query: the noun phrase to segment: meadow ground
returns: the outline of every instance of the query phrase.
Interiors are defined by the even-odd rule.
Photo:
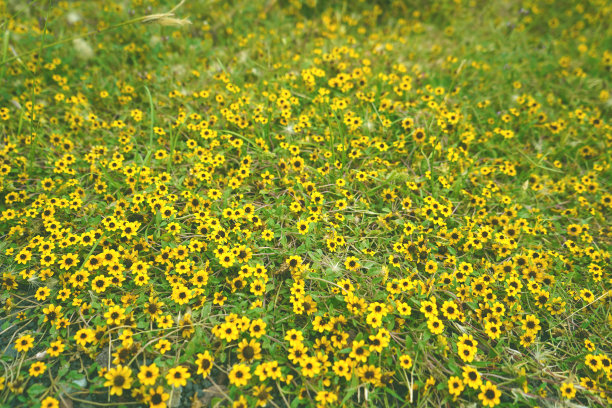
[[[0,1],[0,407],[298,407],[605,406],[612,403],[612,330],[610,258],[612,191],[611,151],[612,5],[607,1],[500,0],[402,1],[189,0],[181,4],[157,0],[63,1]]]

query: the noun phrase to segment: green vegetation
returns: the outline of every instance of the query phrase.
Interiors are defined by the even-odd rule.
[[[605,406],[612,403],[611,218],[611,133],[612,6],[604,0],[584,1],[316,1],[275,0],[221,1],[0,1],[0,406],[13,407],[298,407]]]

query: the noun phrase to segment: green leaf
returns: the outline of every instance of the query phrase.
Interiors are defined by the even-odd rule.
[[[195,355],[197,352],[201,350],[200,348],[203,343],[203,336],[202,331],[197,331],[195,336],[191,340],[185,348],[183,357],[188,361],[189,361],[191,357]]]
[[[64,365],[62,365],[58,371],[57,375],[57,379],[61,378],[61,377],[65,376],[69,369],[69,363],[64,363]]]
[[[352,376],[350,384],[347,391],[345,391],[346,393],[341,405],[345,404],[356,392],[358,388],[359,382],[358,384],[358,379],[356,376]]]
[[[457,373],[460,371],[459,368],[455,362],[456,361],[452,358],[449,358],[448,363],[449,368],[455,373]]]
[[[35,397],[39,395],[47,389],[47,387],[42,384],[38,383],[37,383],[35,384],[34,384],[28,388],[27,392],[30,397]]]
[[[212,302],[210,301],[206,301],[208,302],[205,302],[201,310],[201,316],[205,317],[210,315],[211,314]]]
[[[403,399],[405,398],[400,397],[395,391],[389,388],[387,388],[386,391],[387,393],[392,395],[393,396],[397,399],[401,401],[405,400]]]
[[[77,381],[83,378],[84,376],[83,374],[76,372],[78,371],[72,371],[72,370],[67,373],[66,378],[70,380]]]

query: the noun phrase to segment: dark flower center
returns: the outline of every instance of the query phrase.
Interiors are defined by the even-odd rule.
[[[252,359],[254,356],[254,351],[253,347],[249,346],[247,346],[243,349],[242,353],[244,358],[248,360]]]
[[[114,379],[113,381],[113,385],[117,387],[122,387],[125,382],[125,378],[121,375],[117,375]]]

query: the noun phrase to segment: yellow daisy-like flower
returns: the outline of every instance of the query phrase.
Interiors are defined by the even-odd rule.
[[[245,364],[235,364],[229,374],[229,380],[231,384],[240,387],[245,386],[251,378],[252,376],[250,372],[250,367]]]
[[[260,319],[252,320],[249,328],[249,332],[251,336],[255,338],[259,338],[263,336],[264,335],[266,331],[265,329],[267,325],[264,321]]]
[[[399,357],[399,362],[401,367],[405,369],[409,369],[412,367],[413,363],[412,358],[408,355],[404,354]]]
[[[41,408],[59,408],[59,402],[56,398],[52,397],[45,397],[41,402]]]
[[[458,397],[464,389],[465,387],[462,380],[458,377],[454,376],[451,376],[448,381],[448,385],[449,393],[455,397]]]
[[[111,388],[110,393],[112,395],[116,395],[120,396],[123,394],[123,390],[131,388],[132,380],[131,376],[133,371],[128,367],[119,365],[115,367],[110,369],[104,376],[107,380],[104,385]]]
[[[52,357],[58,357],[65,349],[65,345],[61,339],[58,339],[58,340],[51,342],[49,348],[47,349],[47,353]]]
[[[353,373],[353,363],[351,359],[339,360],[335,361],[332,368],[335,374],[340,377],[344,377],[348,382],[351,378]]]
[[[284,339],[288,341],[292,347],[296,345],[301,345],[304,339],[303,332],[295,329],[292,329],[288,331],[287,332],[284,338]]]
[[[19,337],[15,342],[15,349],[19,352],[26,352],[32,348],[33,346],[34,339],[31,335],[27,334]]]
[[[301,235],[305,235],[309,230],[309,222],[307,221],[302,220],[297,222],[296,227],[298,231]]]
[[[155,363],[148,365],[149,366],[144,365],[140,367],[138,378],[141,384],[147,386],[154,385],[159,375],[159,369]]]
[[[155,345],[154,348],[158,350],[162,355],[164,354],[171,349],[171,344],[168,340],[164,339],[160,339]]]
[[[313,378],[315,376],[320,372],[321,368],[321,364],[316,357],[304,356],[300,359],[299,363],[301,367],[301,371],[304,376],[309,378]]]
[[[576,390],[574,387],[573,383],[564,382],[561,386],[560,389],[562,396],[567,399],[573,399],[576,394]]]
[[[257,360],[261,358],[261,345],[256,340],[252,339],[248,342],[244,338],[238,345],[238,357],[241,362],[252,362],[253,360]]]
[[[481,386],[482,382],[480,373],[475,369],[466,365],[463,369],[463,377],[464,383],[474,389],[478,389]]]
[[[77,265],[78,261],[78,257],[76,255],[72,254],[66,254],[62,256],[62,257],[59,264],[59,268],[64,270],[68,270]]]
[[[196,365],[198,368],[196,373],[202,375],[203,378],[206,378],[212,370],[213,366],[214,359],[209,352],[210,351],[205,351],[205,353],[198,353],[197,356]]]
[[[115,305],[116,306],[111,306],[108,311],[104,314],[104,316],[107,320],[107,324],[112,325],[120,325],[123,320],[125,316],[125,310],[119,306]]]
[[[180,366],[170,369],[165,378],[166,378],[168,384],[173,387],[184,386],[187,384],[187,381],[191,376],[186,367],[182,366]]]
[[[166,408],[167,406],[166,402],[170,397],[169,393],[164,392],[163,386],[159,386],[156,388],[151,388],[145,396],[145,401],[149,404],[149,408]]]
[[[47,365],[43,362],[34,362],[30,367],[29,372],[30,376],[35,377],[37,377],[43,374],[47,367]]]
[[[427,324],[429,329],[432,334],[440,334],[443,332],[444,328],[443,322],[438,318],[436,317],[430,317],[428,320]]]
[[[355,271],[359,269],[361,265],[359,264],[359,260],[357,257],[353,256],[349,256],[345,261],[344,266],[345,264],[346,269],[351,271]]]
[[[496,386],[489,381],[488,381],[480,386],[480,392],[478,396],[482,403],[485,407],[494,407],[500,403],[500,399],[501,393]]]
[[[94,338],[95,339],[93,330],[88,328],[83,328],[83,329],[78,330],[74,337],[78,345],[85,346],[89,343],[93,342]]]

